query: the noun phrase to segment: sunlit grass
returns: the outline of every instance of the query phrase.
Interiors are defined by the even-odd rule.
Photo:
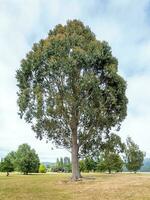
[[[84,178],[80,181],[76,182],[72,182],[70,179],[70,174],[38,174],[28,175],[26,176],[15,173],[11,174],[8,178],[4,173],[0,175],[0,200],[42,200],[40,199],[47,200],[93,200],[150,200],[150,174],[111,174],[113,175],[105,174],[98,174],[91,173],[87,174],[83,174]]]

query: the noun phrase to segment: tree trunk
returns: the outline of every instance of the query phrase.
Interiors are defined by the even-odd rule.
[[[8,171],[6,176],[9,176],[9,172]]]
[[[77,130],[78,129],[74,128],[72,130],[72,180],[74,181],[78,180],[81,176],[80,175],[79,166],[78,155],[78,151],[79,147],[78,149],[77,138]]]

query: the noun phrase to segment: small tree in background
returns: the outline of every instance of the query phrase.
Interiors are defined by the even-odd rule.
[[[9,176],[9,172],[10,172],[14,171],[14,167],[10,154],[8,154],[5,158],[1,160],[0,167],[0,171],[3,172],[7,172],[7,176]]]
[[[13,163],[14,169],[15,171],[16,167],[16,152],[14,151],[10,151],[12,152],[9,152],[7,156],[8,156],[11,161],[12,165]]]
[[[34,149],[30,149],[32,148],[27,144],[23,144],[19,146],[17,151],[16,154],[16,162],[17,170],[21,172],[22,172],[27,175],[29,173],[38,172],[39,167],[40,163],[39,158]]]
[[[144,159],[145,155],[145,153],[138,148],[140,147],[136,144],[134,142],[131,138],[132,137],[128,137],[126,141],[125,159],[126,167],[129,170],[127,171],[132,171],[136,173],[141,167],[143,164]]]
[[[112,134],[106,134],[105,141],[102,146],[103,146],[103,151],[100,155],[100,158],[98,163],[97,168],[99,171],[108,171],[110,174],[113,171],[122,171],[123,165],[123,161],[120,156],[119,154],[124,152],[125,148],[125,144],[123,143],[122,142],[120,136],[116,135],[118,134],[110,133]]]
[[[100,161],[97,165],[97,170],[100,171],[108,171],[110,173],[113,171],[118,172],[122,171],[124,162],[123,161],[119,155],[120,154],[113,153],[109,153],[107,156],[106,152],[102,154],[101,157]]]
[[[84,159],[79,161],[79,165],[80,169],[81,172],[85,172],[96,171],[97,167],[97,162],[92,158],[88,156]]]
[[[84,160],[85,164],[85,170],[86,172],[95,171],[96,169],[96,162],[92,159],[94,158],[88,157],[87,156]]]
[[[57,157],[56,166],[54,167],[56,171],[60,171],[63,172],[64,170],[64,164],[62,156],[60,159],[58,158]]]
[[[85,172],[86,171],[86,167],[85,162],[84,160],[79,160],[79,168],[80,172]]]
[[[71,172],[72,163],[71,162],[69,157],[67,157],[61,158],[63,157],[59,158],[61,159],[57,158],[55,166],[54,165],[51,169],[51,171],[56,172],[68,172],[66,173]]]
[[[59,166],[63,171],[64,164],[62,156],[60,159]]]
[[[47,170],[45,165],[44,164],[40,164],[39,169],[39,173],[46,173]]]
[[[63,163],[64,167],[64,171],[67,172],[71,172],[72,171],[71,167],[72,169],[72,165],[69,157],[64,157],[64,162]]]

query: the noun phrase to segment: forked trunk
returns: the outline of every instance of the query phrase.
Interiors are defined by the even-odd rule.
[[[76,129],[73,129],[72,132],[72,180],[75,181],[79,179],[81,177],[79,169],[78,153],[78,149],[77,138],[77,133]]]

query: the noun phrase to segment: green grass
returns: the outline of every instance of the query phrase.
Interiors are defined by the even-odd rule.
[[[105,174],[83,174],[84,178],[80,181],[76,182],[69,181],[70,174],[63,174],[37,174],[24,176],[19,174],[12,174],[8,177],[4,174],[0,174],[0,200],[53,200],[114,200],[150,200],[150,174],[111,174],[113,175]]]

